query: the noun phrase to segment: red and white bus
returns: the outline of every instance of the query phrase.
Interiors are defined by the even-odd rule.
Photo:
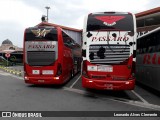
[[[81,59],[81,48],[79,43],[81,42],[81,30],[60,26],[53,24],[44,22],[43,22],[35,27],[28,28],[25,30],[24,37],[24,75],[25,83],[36,84],[62,84],[66,82],[67,81],[78,72],[80,71]]]
[[[134,89],[135,83],[135,65],[136,43],[136,21],[135,17],[132,13],[120,12],[101,12],[97,13],[92,13],[86,16],[84,24],[83,33],[83,37],[82,54],[83,58],[82,71],[82,86],[85,88],[89,88],[105,90],[130,90]]]

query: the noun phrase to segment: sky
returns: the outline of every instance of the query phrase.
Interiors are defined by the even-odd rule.
[[[3,40],[7,39],[11,40],[13,44],[19,47],[23,47],[23,40],[24,32],[25,28],[32,27],[40,23],[42,15],[46,15],[47,11],[45,7],[48,6],[50,7],[49,12],[49,22],[52,23],[61,25],[75,28],[82,29],[83,27],[84,16],[88,14],[89,13],[96,12],[113,11],[117,11],[128,12],[137,13],[154,8],[159,7],[160,7],[160,0],[0,0],[0,46],[3,41]]]

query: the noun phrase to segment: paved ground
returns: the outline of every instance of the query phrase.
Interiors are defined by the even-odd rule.
[[[0,96],[1,94],[0,101],[0,111],[151,111],[160,110],[160,97],[151,93],[137,85],[135,91],[124,91],[118,92],[108,91],[104,91],[86,90],[81,87],[81,81],[80,74],[78,74],[66,84],[62,86],[43,86],[29,85],[24,83],[23,78],[1,71],[0,72]],[[106,117],[108,118],[98,117],[94,118],[90,117],[75,117],[78,119],[83,119],[81,120],[90,119],[94,120],[109,119],[116,119],[112,118]],[[158,118],[151,117],[151,118],[146,117],[136,118],[136,119],[145,120],[158,120]],[[67,118],[60,117],[56,118],[51,119],[65,119],[71,120],[75,118],[71,117]],[[129,120],[135,120],[134,116],[126,119]],[[118,117],[118,119],[123,120],[125,117]],[[42,118],[45,119],[50,119],[52,118]]]

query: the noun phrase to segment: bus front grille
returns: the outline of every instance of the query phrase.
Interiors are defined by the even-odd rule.
[[[124,63],[126,64],[130,54],[130,49],[129,45],[118,45],[120,44],[116,45],[115,44],[113,45],[104,44],[102,45],[90,45],[89,48],[89,58],[91,63],[102,64],[117,64]]]

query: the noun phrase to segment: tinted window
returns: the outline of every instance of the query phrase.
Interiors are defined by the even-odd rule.
[[[137,27],[143,27],[144,25],[144,20],[143,19],[141,20],[137,20],[137,21],[136,24],[137,22]]]
[[[55,62],[56,58],[55,53],[54,51],[40,51],[42,52],[38,51],[28,51],[27,54],[28,57],[27,58],[28,64],[32,66],[42,66],[51,65]]]
[[[114,30],[130,31],[133,31],[134,26],[133,23],[133,18],[131,14],[109,14],[105,13],[107,14],[96,14],[94,15],[92,14],[88,16],[87,27],[87,31],[102,30],[107,30],[105,29]],[[110,22],[108,23],[108,25],[106,21]],[[115,20],[115,24],[114,22]]]
[[[57,36],[57,30],[55,28],[51,28],[47,27],[49,28],[43,27],[39,28],[35,27],[36,28],[32,28],[26,29],[26,34],[25,41],[30,41],[41,40],[54,41],[58,41]]]
[[[70,48],[73,49],[80,48],[80,46],[69,36],[64,32],[62,32],[63,40],[65,46]]]
[[[153,33],[138,39],[137,42],[137,54],[149,53],[158,52],[160,51],[160,41],[159,36],[160,34],[159,33],[160,31],[156,31],[158,32]]]

